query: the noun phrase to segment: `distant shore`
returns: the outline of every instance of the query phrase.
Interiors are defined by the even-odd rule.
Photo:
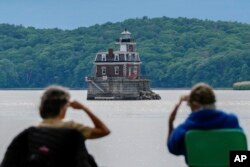
[[[0,90],[44,90],[44,88],[0,88]],[[71,90],[86,90],[88,89],[80,88],[68,88]]]
[[[242,82],[238,82],[233,84],[233,89],[236,90],[250,90],[250,81],[244,81]]]
[[[5,91],[12,90],[44,90],[44,88],[0,88],[0,90],[7,90]],[[152,87],[151,89],[156,90],[189,90],[192,88],[183,87],[185,88],[156,88]],[[233,88],[231,87],[227,88],[213,88],[216,90],[233,90]],[[85,88],[68,88],[71,90],[88,90]]]

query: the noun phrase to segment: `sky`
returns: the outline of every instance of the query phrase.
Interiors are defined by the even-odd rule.
[[[250,0],[0,0],[0,23],[7,23],[11,24],[36,27],[37,28],[49,28],[72,29],[80,27],[88,27],[92,25],[101,24],[108,22],[120,22],[132,18],[140,18],[147,15],[150,18],[160,17],[164,16],[172,18],[183,17],[213,20],[234,21],[250,24]]]

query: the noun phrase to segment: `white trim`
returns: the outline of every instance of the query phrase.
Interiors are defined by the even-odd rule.
[[[94,60],[96,61],[97,59],[98,55],[97,53]]]

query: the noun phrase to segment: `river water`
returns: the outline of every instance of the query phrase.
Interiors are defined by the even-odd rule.
[[[108,126],[112,131],[109,136],[101,139],[92,140],[88,140],[86,144],[90,153],[93,154],[99,166],[104,167],[162,167],[166,166],[173,167],[186,167],[183,156],[176,156],[172,155],[167,151],[165,142],[167,133],[167,119],[169,114],[178,100],[180,95],[188,93],[190,90],[155,90],[155,92],[161,95],[162,100],[152,101],[86,101],[86,90],[75,90],[71,92],[72,98],[81,101],[90,107],[96,115],[100,117]],[[38,113],[38,108],[40,97],[43,91],[33,90],[6,90],[0,92],[0,162],[2,159],[7,147],[15,135],[27,127],[37,124],[40,120]],[[239,117],[240,123],[246,133],[249,144],[250,138],[250,91],[216,90],[218,108],[222,109],[228,112],[233,112]],[[83,112],[70,109],[67,113],[66,117],[83,123],[91,126],[92,122],[88,118]],[[175,123],[176,126],[185,119],[190,112],[186,104],[182,104],[177,116]]]

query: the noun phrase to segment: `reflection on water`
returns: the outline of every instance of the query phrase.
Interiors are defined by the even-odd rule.
[[[162,100],[150,101],[86,101],[86,91],[71,91],[72,99],[76,99],[86,104],[100,117],[106,122],[112,131],[111,135],[105,138],[96,140],[91,140],[87,141],[87,146],[89,150],[95,157],[100,166],[111,167],[158,167],[165,166],[182,167],[186,166],[183,157],[177,157],[168,153],[165,146],[167,121],[168,115],[178,100],[180,95],[188,93],[188,90],[156,90],[155,92],[161,94]],[[25,128],[35,124],[40,121],[37,109],[42,91],[0,91],[0,161],[8,145],[15,135]],[[250,132],[248,132],[250,125],[249,121],[250,117],[250,91],[244,91],[216,90],[218,108],[224,109],[229,112],[233,112],[239,116],[241,125],[244,129],[250,140]],[[88,125],[93,125],[83,112],[69,110],[67,114],[67,118],[83,122]],[[183,104],[178,113],[176,123],[177,124],[183,121],[190,112],[187,106]]]

